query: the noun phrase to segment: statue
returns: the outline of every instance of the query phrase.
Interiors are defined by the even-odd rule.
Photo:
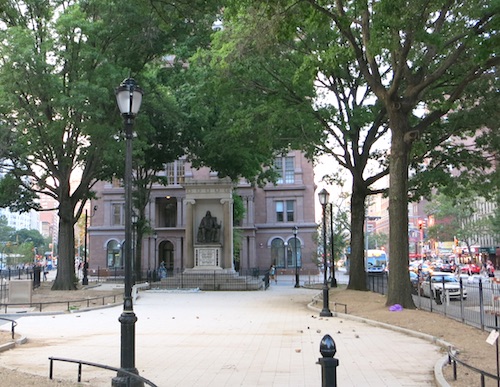
[[[207,211],[205,217],[201,220],[200,225],[198,229],[197,241],[200,243],[208,243],[219,242],[220,236],[220,231],[221,225],[217,223],[217,218],[212,216],[210,211]]]

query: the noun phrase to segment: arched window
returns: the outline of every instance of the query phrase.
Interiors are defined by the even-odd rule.
[[[280,238],[276,238],[272,240],[271,245],[271,264],[275,264],[277,268],[278,267],[284,268],[285,266],[285,247],[284,241]]]
[[[107,267],[110,268],[115,268],[115,267],[119,268],[123,267],[123,260],[122,247],[119,242],[115,240],[112,240],[108,242],[107,247]]]

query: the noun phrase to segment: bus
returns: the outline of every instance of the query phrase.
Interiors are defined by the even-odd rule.
[[[387,270],[388,266],[388,258],[386,252],[383,250],[370,249],[365,251],[365,268],[368,273],[383,273]]]

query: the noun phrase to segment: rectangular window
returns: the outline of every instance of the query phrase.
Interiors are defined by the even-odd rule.
[[[276,221],[279,222],[283,222],[284,220],[284,205],[283,201],[277,201],[276,204]]]
[[[276,221],[279,222],[293,222],[295,218],[294,215],[294,206],[295,202],[292,200],[288,200],[284,201],[276,201]]]
[[[293,222],[294,220],[294,201],[290,200],[287,200],[286,203],[287,221],[288,222]]]
[[[294,178],[295,174],[294,165],[294,158],[292,157],[285,157],[285,167],[284,176],[285,184],[294,184]]]
[[[122,203],[114,203],[112,204],[112,208],[111,225],[115,226],[124,224],[124,218],[123,213],[124,207]]]
[[[178,185],[184,183],[185,179],[185,164],[184,160],[177,160],[174,162],[166,164],[166,169],[167,185]]]
[[[276,158],[275,161],[275,165],[274,163],[275,170],[278,175],[277,182],[277,184],[283,184],[283,158]]]
[[[294,184],[295,180],[294,157],[280,157],[275,159],[274,167],[276,172],[278,175],[277,184]]]

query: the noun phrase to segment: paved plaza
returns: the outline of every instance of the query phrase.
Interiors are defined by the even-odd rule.
[[[310,309],[306,306],[319,291],[293,287],[293,279],[280,278],[279,284],[272,284],[268,290],[247,292],[143,291],[133,307],[138,319],[136,325],[136,366],[141,375],[160,386],[321,386],[321,368],[316,362],[320,356],[319,345],[324,334],[330,334],[336,343],[339,366],[337,370],[338,385],[371,387],[386,386],[434,386],[434,366],[443,356],[438,347],[427,341],[388,329],[380,328],[343,317],[321,318],[318,311]],[[120,367],[120,324],[118,320],[122,310],[122,305],[89,311],[66,314],[27,316],[18,318],[17,332],[28,338],[28,343],[0,354],[0,360],[4,366],[24,370],[47,377],[49,368],[49,356],[76,359]],[[110,386],[113,372],[83,366],[82,379],[89,386]],[[77,380],[77,365],[56,362],[54,368],[54,377]]]

